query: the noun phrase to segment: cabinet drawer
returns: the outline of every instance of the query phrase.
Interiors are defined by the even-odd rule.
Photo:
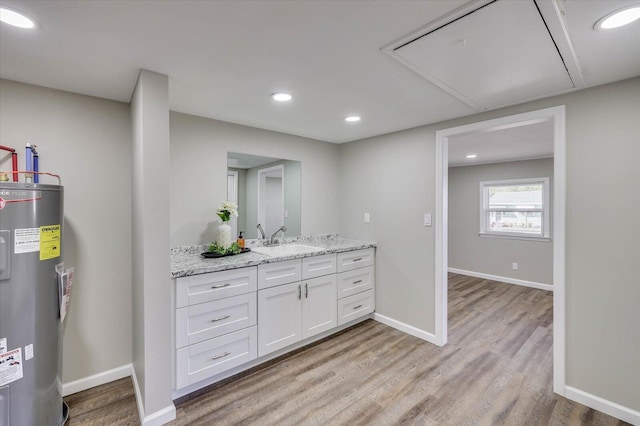
[[[342,272],[373,265],[374,257],[374,248],[370,248],[368,249],[339,253],[338,254],[338,266],[337,271]]]
[[[374,268],[371,266],[362,268],[340,273],[338,276],[338,299],[353,295],[360,292],[372,289],[374,288]]]
[[[177,350],[176,359],[176,387],[179,389],[240,365],[257,358],[257,326],[248,328]]]
[[[176,279],[176,307],[178,308],[248,293],[257,290],[257,267],[249,267],[186,277]]]
[[[251,293],[181,308],[176,309],[176,347],[178,348],[197,343],[251,326],[256,324],[257,314],[257,292]]]
[[[308,279],[331,274],[335,274],[337,270],[337,257],[335,253],[331,254],[302,258],[302,279]]]
[[[300,281],[302,276],[301,259],[296,259],[292,260],[258,265],[258,288],[263,289],[293,282]]]
[[[373,312],[374,308],[374,290],[369,290],[338,300],[338,325],[342,325],[348,322]]]

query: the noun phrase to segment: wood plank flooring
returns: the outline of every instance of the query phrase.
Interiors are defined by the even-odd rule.
[[[502,425],[622,425],[626,423],[552,393],[552,293],[540,290],[451,274],[449,278],[449,343],[443,347],[438,347],[374,321],[369,320],[339,335],[257,369],[246,375],[213,387],[208,392],[177,405],[177,418],[171,425]],[[64,398],[71,407],[70,425],[136,425],[138,421],[131,380],[128,378]]]

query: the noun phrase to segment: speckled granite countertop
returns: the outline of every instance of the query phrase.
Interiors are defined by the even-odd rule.
[[[319,251],[276,257],[250,252],[237,255],[211,259],[206,259],[199,255],[207,249],[206,245],[177,247],[171,249],[171,270],[172,278],[182,277],[257,265],[326,254],[344,252],[376,247],[375,242],[360,241],[341,238],[338,234],[326,234],[294,238],[280,239],[281,244],[296,243],[319,248]],[[253,240],[248,246],[254,246],[261,243]]]

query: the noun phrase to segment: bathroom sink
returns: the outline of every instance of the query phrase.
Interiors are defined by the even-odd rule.
[[[252,247],[250,251],[257,253],[274,257],[287,256],[297,255],[302,254],[309,254],[323,251],[323,249],[318,247],[308,246],[300,244],[290,243],[292,244],[283,244],[278,246],[264,247]]]

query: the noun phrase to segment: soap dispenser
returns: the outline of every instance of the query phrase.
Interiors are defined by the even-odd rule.
[[[245,240],[242,234],[244,232],[240,231],[237,241],[239,247],[241,248],[245,248]]]

